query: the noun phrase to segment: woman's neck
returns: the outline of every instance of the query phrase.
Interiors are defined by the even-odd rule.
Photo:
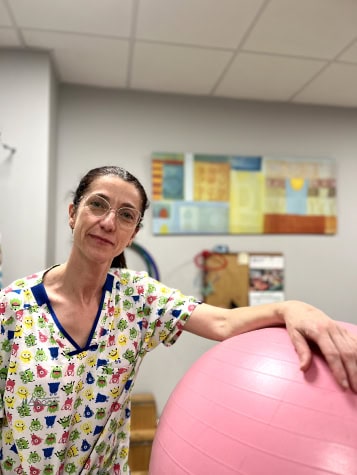
[[[75,298],[78,303],[82,302],[87,304],[94,299],[99,300],[101,295],[103,287],[106,280],[108,270],[107,266],[103,266],[83,265],[79,266],[70,259],[65,263],[53,268],[44,276],[44,284],[46,288],[69,299]]]

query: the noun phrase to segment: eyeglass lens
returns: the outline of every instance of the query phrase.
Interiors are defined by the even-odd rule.
[[[127,207],[122,207],[117,209],[111,208],[110,204],[107,200],[102,197],[98,195],[93,195],[88,197],[86,201],[86,205],[92,213],[96,216],[103,216],[107,214],[111,209],[115,210],[118,220],[124,224],[131,226],[137,225],[139,221],[141,216],[140,212],[136,209]]]

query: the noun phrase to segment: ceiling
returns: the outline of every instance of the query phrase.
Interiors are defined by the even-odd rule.
[[[139,90],[215,97],[350,107],[357,107],[357,0],[0,0],[0,48],[13,48],[29,50],[47,50],[51,56],[60,82],[118,89]]]

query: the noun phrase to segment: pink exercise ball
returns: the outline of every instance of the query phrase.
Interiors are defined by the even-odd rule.
[[[315,351],[311,368],[304,374],[299,368],[298,359],[285,328],[268,328],[239,335],[216,345],[202,356],[187,372],[173,391],[161,415],[153,444],[149,471],[151,475],[357,475],[357,395],[350,390],[344,391],[337,385],[324,359]],[[356,334],[357,325],[341,323]]]

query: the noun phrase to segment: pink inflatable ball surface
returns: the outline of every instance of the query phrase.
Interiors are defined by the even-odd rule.
[[[149,475],[357,475],[357,395],[350,391],[343,391],[335,381],[323,358],[315,351],[311,368],[305,374],[300,371],[297,356],[285,328],[268,328],[237,336],[216,345],[195,362],[174,389],[162,413],[153,443]],[[341,323],[357,334],[357,325]]]

